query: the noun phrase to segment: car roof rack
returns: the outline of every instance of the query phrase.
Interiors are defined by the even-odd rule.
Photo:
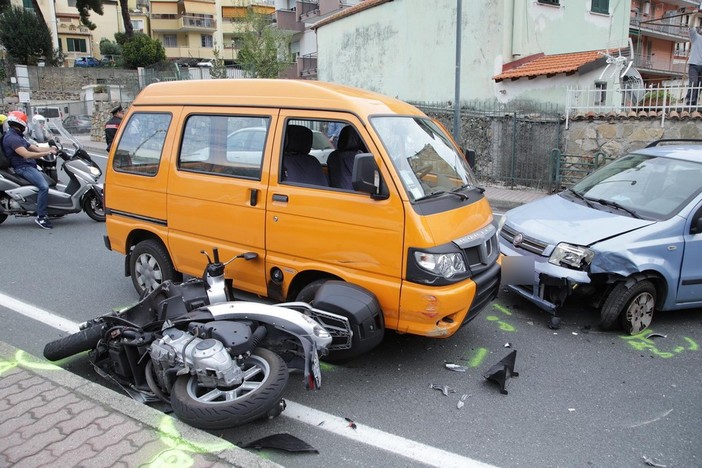
[[[659,146],[659,144],[663,143],[680,142],[690,142],[701,143],[702,145],[702,139],[695,139],[691,138],[689,139],[662,139],[656,140],[648,144],[645,148],[649,148]]]

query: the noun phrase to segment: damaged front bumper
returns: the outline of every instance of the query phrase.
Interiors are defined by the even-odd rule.
[[[547,257],[523,253],[514,249],[511,245],[501,242],[500,249],[504,257],[502,265],[504,284],[508,289],[528,300],[554,317],[566,298],[572,294],[578,287],[591,284],[591,279],[587,272],[569,269],[549,263]]]

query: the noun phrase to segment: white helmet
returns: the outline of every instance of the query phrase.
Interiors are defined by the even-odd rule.
[[[35,114],[32,118],[32,123],[46,123],[46,118],[40,114]]]

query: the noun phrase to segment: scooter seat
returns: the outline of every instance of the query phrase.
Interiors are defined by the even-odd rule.
[[[0,170],[0,174],[4,177],[13,182],[21,186],[28,186],[33,185],[29,181],[17,175],[6,170]],[[43,174],[42,175],[49,185],[49,187],[55,187],[57,183],[53,179],[43,172],[39,171]]]

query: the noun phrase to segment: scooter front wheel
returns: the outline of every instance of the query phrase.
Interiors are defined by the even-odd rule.
[[[243,370],[245,375],[244,380],[239,386],[212,388],[201,386],[196,376],[186,375],[179,377],[171,391],[171,405],[178,418],[192,426],[204,429],[222,429],[238,426],[270,415],[277,415],[276,408],[280,407],[283,392],[287,384],[289,372],[285,363],[280,356],[264,348],[258,348],[244,361]]]
[[[88,191],[85,195],[82,202],[82,208],[90,218],[98,222],[105,222],[106,218],[105,212],[102,200],[92,191]]]

